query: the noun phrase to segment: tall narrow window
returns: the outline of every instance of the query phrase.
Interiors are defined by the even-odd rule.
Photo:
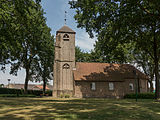
[[[129,88],[130,90],[134,90],[133,83],[129,83]]]
[[[63,39],[65,41],[69,41],[69,35],[68,34],[64,34]]]
[[[114,86],[113,82],[109,82],[109,90],[114,90]]]
[[[95,82],[92,82],[90,85],[91,90],[96,90],[96,86]]]

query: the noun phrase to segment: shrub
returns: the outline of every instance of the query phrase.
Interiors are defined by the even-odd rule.
[[[60,98],[63,98],[65,96],[62,94],[60,94]]]
[[[15,96],[16,94],[16,97],[23,95],[24,95],[24,90],[22,89],[18,89],[4,88],[0,88],[0,94],[12,94],[11,97],[12,95]],[[43,95],[43,91],[39,90],[27,90],[27,93],[30,95],[40,96],[42,93]],[[52,96],[52,92],[53,91],[49,90],[47,92],[46,90],[46,94],[49,96]]]
[[[36,97],[36,95],[28,94],[23,95],[15,94],[0,94],[0,97]]]
[[[4,88],[0,88],[0,94],[22,94],[22,91],[20,89],[16,89]]]
[[[17,97],[17,94],[0,94],[0,97]]]
[[[24,94],[24,90],[22,89],[18,89],[4,88],[0,88],[0,94],[16,94],[18,96],[19,95],[23,95]],[[38,96],[43,93],[43,91],[37,90],[29,90],[27,91],[28,93],[29,94]]]
[[[48,90],[44,93],[47,94],[49,95],[47,96],[52,96],[52,91],[50,90]]]
[[[66,98],[70,98],[70,95],[67,94],[63,96]]]
[[[153,93],[138,93],[137,96],[138,99],[154,99],[155,98],[155,94]],[[127,94],[123,97],[125,98],[134,99],[136,99],[136,94],[134,93],[130,93],[132,94]]]
[[[27,91],[28,94],[32,94],[38,96],[41,94],[43,94],[43,91],[37,90],[27,90]]]

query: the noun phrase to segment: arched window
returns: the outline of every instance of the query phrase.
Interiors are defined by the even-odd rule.
[[[69,64],[65,63],[63,66],[63,69],[69,69],[70,68]]]
[[[129,88],[130,90],[134,90],[133,83],[129,83]]]
[[[64,34],[63,39],[65,41],[69,41],[69,35],[68,34]]]

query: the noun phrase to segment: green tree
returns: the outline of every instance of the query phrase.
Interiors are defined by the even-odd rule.
[[[3,88],[4,86],[4,84],[0,84],[0,88]]]
[[[34,0],[5,0],[1,0],[0,3],[1,3],[0,10],[0,22],[3,24],[0,24],[0,42],[1,42],[0,46],[1,54],[2,52],[0,59],[0,64],[4,65],[8,63],[11,63],[11,69],[10,73],[16,75],[18,71],[22,68],[24,68],[26,72],[24,90],[25,88],[25,93],[27,90],[28,82],[31,78],[32,72],[32,68],[33,61],[39,60],[39,55],[38,53],[42,51],[42,45],[46,45],[44,43],[44,41],[50,40],[48,38],[51,36],[50,31],[46,24],[46,20],[43,15],[44,13],[42,8],[40,4],[39,5],[39,0],[36,1],[38,2],[34,2]]]
[[[38,9],[33,1],[34,0],[1,0],[0,3],[0,44],[0,50],[1,54],[0,59],[0,64],[5,66],[5,64],[10,63],[10,60],[14,61],[13,60],[12,56],[16,55],[14,54],[19,54],[19,53],[21,49],[21,42],[23,41],[22,36],[23,35],[24,37],[25,30],[24,32],[25,23],[21,23],[23,22],[21,20],[25,21],[26,17],[27,19],[26,13],[28,13],[28,17],[30,13],[31,15],[30,10],[31,8],[36,9]],[[4,66],[3,68],[5,68]],[[38,3],[38,0],[37,1]]]
[[[118,64],[124,63],[128,63],[132,61],[133,60],[133,56],[130,54],[131,50],[132,47],[134,47],[130,44],[121,44],[119,43],[118,45],[112,44],[113,42],[112,38],[111,40],[104,41],[103,38],[99,38],[98,42],[97,40],[94,46],[94,50],[91,51],[91,55],[93,58],[91,59],[97,62],[101,62],[114,63],[120,63]]]
[[[45,94],[47,82],[50,80],[54,80],[53,79],[51,76],[52,71],[53,72],[54,56],[54,37],[49,35],[47,35],[45,39],[41,45],[40,44],[40,48],[38,54],[38,60],[34,60],[32,66],[31,64],[32,69],[31,69],[33,74],[32,75],[32,76],[31,80],[34,81],[43,81],[43,94]],[[47,29],[46,32],[45,30],[46,34],[48,34],[50,30],[49,28],[47,32]]]
[[[142,53],[142,51],[137,51],[135,50],[133,54],[135,65],[136,63],[137,67],[142,68],[142,70],[143,70],[145,74],[149,76],[149,80],[148,81],[150,85],[150,92],[153,92],[153,82],[155,73],[154,70],[155,69],[154,65],[154,61],[153,61],[148,53]]]
[[[151,57],[151,58],[154,62],[154,68],[156,84],[156,99],[160,97],[159,84],[159,68],[158,64],[160,60],[159,61],[160,48],[158,47],[160,44],[160,39],[159,41],[160,36],[159,31],[160,33],[160,16],[160,9],[158,6],[160,2],[159,0],[150,1],[148,0],[125,0],[107,1],[101,0],[103,1],[93,0],[79,0],[75,1],[70,1],[71,8],[76,9],[76,13],[75,18],[76,19],[78,23],[78,27],[85,28],[91,37],[94,37],[93,32],[97,33],[98,42],[99,41],[101,41],[102,45],[106,46],[107,44],[110,49],[111,53],[111,56],[116,53],[115,49],[120,46],[120,48],[125,45],[132,44],[142,53],[148,53]],[[133,53],[132,50],[131,53]]]
[[[75,54],[76,62],[91,62],[91,54],[87,52],[82,51],[80,48],[81,47],[76,46],[75,50]]]

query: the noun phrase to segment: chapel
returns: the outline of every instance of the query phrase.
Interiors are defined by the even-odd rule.
[[[76,32],[72,30],[72,29],[65,25],[63,27],[59,29],[56,33],[55,51],[54,68],[53,97],[61,97],[67,95],[71,97],[84,98],[123,98],[125,94],[131,93],[135,93],[136,89],[138,93],[146,93],[148,90],[148,80],[149,78],[143,73],[130,64],[120,64],[100,63],[96,63],[76,62],[75,59],[75,36]]]

